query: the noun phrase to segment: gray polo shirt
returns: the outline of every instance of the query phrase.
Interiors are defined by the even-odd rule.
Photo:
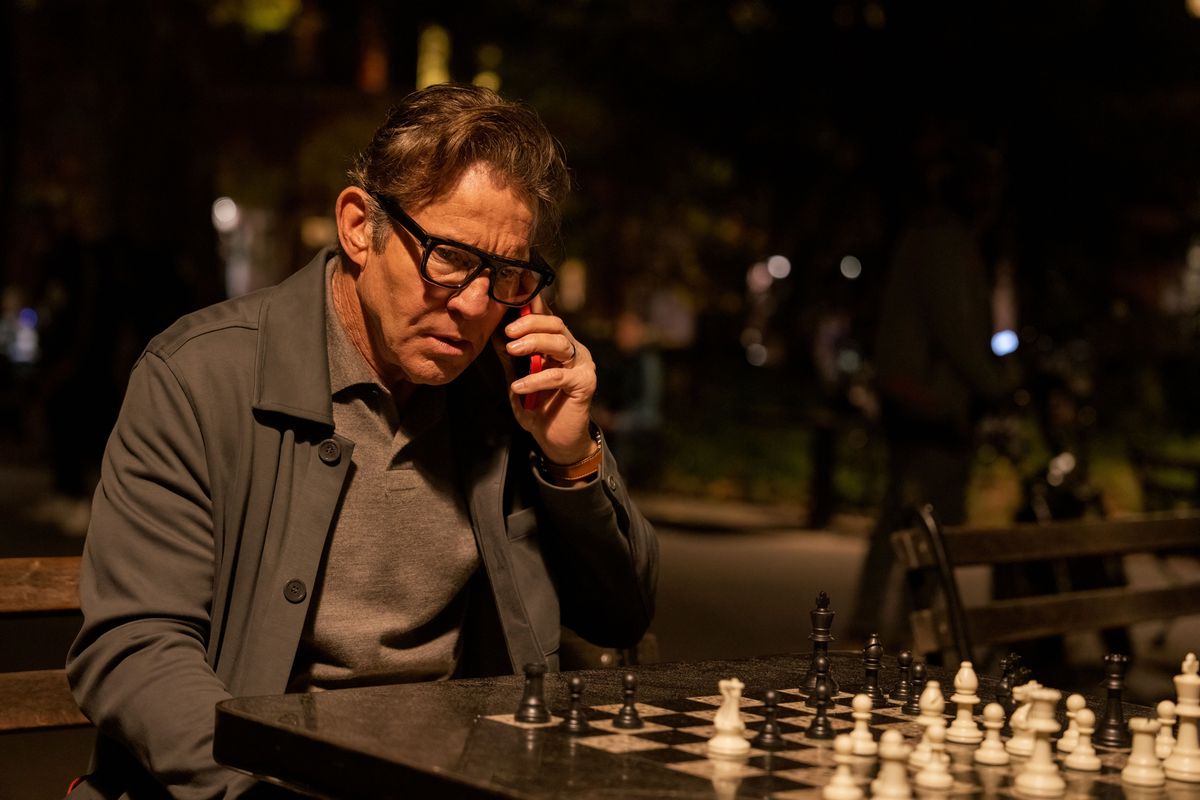
[[[341,326],[327,287],[338,260],[331,259],[326,271],[326,323],[335,430],[355,442],[347,485],[338,508],[289,684],[289,692],[449,678],[457,664],[468,582],[479,565],[479,555],[455,474],[444,388],[419,386],[399,409],[390,390],[380,384]]]

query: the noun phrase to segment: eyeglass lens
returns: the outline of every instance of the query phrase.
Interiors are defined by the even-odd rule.
[[[446,244],[438,244],[428,254],[426,269],[430,279],[447,286],[461,288],[478,270],[482,262],[479,255]],[[489,262],[492,295],[501,302],[520,304],[532,298],[541,283],[542,277],[538,272],[514,266]]]

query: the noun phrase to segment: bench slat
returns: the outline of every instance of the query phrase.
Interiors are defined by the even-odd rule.
[[[953,566],[963,566],[1019,562],[1035,560],[1180,549],[1200,550],[1200,514],[1191,512],[1148,515],[1132,518],[1123,518],[1020,524],[1008,528],[944,529],[943,534],[947,553]],[[919,528],[893,533],[893,545],[899,560],[908,569],[932,568],[935,564],[927,533]]]
[[[79,710],[70,692],[65,671],[60,669],[24,672],[0,673],[0,732],[16,732],[50,728],[90,726],[90,723]]]
[[[1016,642],[1044,636],[1053,636],[1110,627],[1122,627],[1149,620],[1166,619],[1191,613],[1200,613],[1200,582],[1155,589],[1134,590],[1124,587],[1080,591],[1059,595],[1045,595],[997,601],[989,605],[964,609],[972,641],[993,643]],[[924,652],[953,649],[956,645],[945,617],[928,608],[912,612],[911,621],[917,646]]]
[[[0,617],[30,614],[75,611],[79,609],[78,583],[79,578],[80,558],[76,556],[59,557],[13,558],[0,559]]]

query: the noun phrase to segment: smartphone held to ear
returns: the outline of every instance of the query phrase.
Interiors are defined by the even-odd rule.
[[[512,357],[516,377],[520,378],[540,372],[543,366],[543,358],[541,354],[534,354],[527,357]],[[537,392],[522,396],[522,401],[524,409],[531,410],[537,405]],[[520,308],[519,316],[525,316],[533,312],[528,304]]]

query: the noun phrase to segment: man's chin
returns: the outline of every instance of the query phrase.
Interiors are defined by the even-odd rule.
[[[409,382],[418,385],[443,385],[451,382],[461,375],[470,364],[473,359],[464,356],[456,358],[424,358],[405,371]]]

